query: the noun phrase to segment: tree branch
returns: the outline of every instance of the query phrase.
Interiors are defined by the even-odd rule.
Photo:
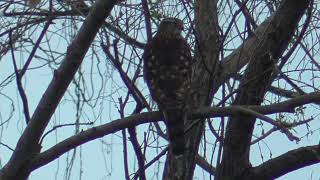
[[[52,161],[62,155],[66,152],[82,144],[121,130],[124,129],[146,123],[160,121],[162,117],[162,113],[158,111],[150,112],[134,115],[121,119],[115,120],[109,123],[95,127],[91,128],[73,136],[59,143],[47,150],[39,154],[32,162],[32,170],[40,167]],[[314,101],[320,101],[320,92],[319,92],[306,95],[280,103],[274,105],[262,106],[243,106],[239,107],[237,106],[223,107],[201,108],[192,114],[189,119],[204,119],[208,117],[215,118],[213,117],[229,116],[236,115],[240,113],[247,113],[247,111],[243,108],[247,108],[254,111],[265,114],[269,114],[273,113],[280,112],[282,108],[278,108],[282,105],[292,105],[292,109],[294,105],[300,106],[303,101],[298,101],[301,103],[290,103],[299,99],[314,99]],[[144,166],[147,168],[149,165]]]
[[[77,35],[70,46],[68,48],[66,56],[58,70],[55,71],[52,81],[42,97],[31,119],[18,142],[15,150],[9,161],[2,170],[4,172],[0,174],[0,179],[13,179],[18,180],[27,178],[30,172],[30,169],[26,167],[30,158],[40,151],[41,147],[38,143],[50,119],[73,78],[81,63],[87,51],[95,37],[98,31],[103,24],[116,2],[115,0],[98,0],[90,12]]]
[[[289,5],[283,6],[280,12],[280,9],[275,13],[259,25],[251,37],[250,37],[241,45],[229,55],[222,60],[221,65],[222,70],[220,76],[215,77],[214,82],[214,90],[217,90],[220,86],[222,84],[227,80],[233,75],[235,74],[248,63],[250,55],[258,46],[261,50],[266,50],[269,43],[266,41],[262,43],[262,40],[264,40],[268,34],[266,31],[270,24],[276,24],[281,25],[278,27],[278,31],[286,32],[289,29],[288,24],[288,20],[292,19],[290,16],[295,12],[302,13],[304,12],[304,8],[301,12],[301,7],[306,7],[308,0],[300,1],[297,6],[296,3],[289,2],[287,0],[283,1]]]
[[[80,132],[80,133],[70,137],[67,139],[57,144],[51,148],[43,152],[36,156],[32,162],[32,170],[36,169],[52,161],[62,155],[66,152],[80,145],[85,143],[115,132],[131,127],[146,123],[153,122],[161,120],[162,114],[159,112],[148,112],[130,116],[122,119],[116,120],[106,124],[91,128],[87,130]]]
[[[264,177],[261,179],[275,179],[289,172],[308,166],[315,164],[320,162],[320,146],[318,145],[314,145],[316,146],[311,146],[303,147],[290,151],[282,155],[263,163],[262,165],[258,166],[253,169],[254,175],[255,173],[257,177]],[[256,178],[259,179],[261,178]]]
[[[235,105],[259,105],[263,102],[265,94],[273,82],[276,64],[289,44],[300,19],[302,16],[308,4],[308,1],[289,1],[284,0],[278,10],[269,18],[269,22],[263,34],[263,37],[246,56],[242,56],[239,60],[243,59],[248,59],[249,63],[242,78],[239,86],[239,90],[233,103]],[[295,137],[282,124],[262,115],[262,116],[249,110],[246,115],[241,115],[231,116],[227,124],[222,161],[217,171],[217,179],[242,179],[251,175],[247,174],[251,167],[249,157],[252,134],[254,129],[254,125],[257,117],[282,129],[282,130],[290,140],[299,140]],[[234,63],[238,65],[238,61]]]

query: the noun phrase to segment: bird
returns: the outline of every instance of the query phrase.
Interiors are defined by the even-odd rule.
[[[153,100],[157,103],[159,109],[163,114],[166,127],[169,139],[169,150],[176,156],[184,155],[185,149],[185,145],[184,124],[187,119],[188,103],[191,82],[192,62],[191,49],[186,39],[184,39],[182,35],[183,27],[183,21],[177,18],[169,17],[162,20],[155,35],[146,45],[142,57],[144,63],[143,70],[143,75]]]
[[[64,6],[65,5],[69,7],[70,7],[73,12],[79,13],[83,15],[87,15],[90,9],[90,7],[86,4],[85,0],[57,0],[60,4]]]
[[[40,0],[27,0],[27,3],[29,7],[34,8],[42,1]]]
[[[72,8],[73,9],[78,11],[81,10],[79,11],[87,10],[89,9],[85,2],[83,1],[85,0],[58,0],[58,2],[61,2],[66,3],[66,4],[71,6]],[[28,7],[29,5],[31,8],[35,8],[41,1],[42,0],[27,0]]]
[[[85,12],[83,11],[88,11],[89,9],[88,5],[86,4],[84,0],[63,0],[63,2],[72,7],[71,8],[71,9],[76,11]]]

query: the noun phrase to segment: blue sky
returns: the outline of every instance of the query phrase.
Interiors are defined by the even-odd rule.
[[[96,104],[95,109],[85,104],[79,117],[81,122],[94,122],[94,126],[106,123],[119,118],[117,106],[118,98],[126,96],[126,91],[116,70],[112,67],[107,59],[98,49],[98,55],[94,57],[92,51],[87,54],[81,69],[83,75],[83,79],[88,85],[85,92],[87,96],[93,95],[90,105]],[[80,179],[79,174],[81,173],[82,180],[91,179],[123,179],[123,154],[121,132],[118,132],[85,144],[76,149],[75,161],[71,171],[71,180]],[[9,122],[0,127],[0,141],[14,148],[18,139],[22,132],[25,126],[22,105],[15,82],[14,80],[6,86],[0,88],[0,102],[5,102],[0,104],[0,119],[3,123],[9,115],[11,108],[11,102],[14,103],[15,110],[13,116]],[[251,162],[255,165],[293,149],[304,146],[318,144],[319,140],[319,128],[317,115],[314,122],[310,126],[314,133],[303,138],[298,144],[291,142],[281,133],[275,133],[261,143],[253,145],[252,150]],[[36,68],[28,71],[26,76],[23,80],[24,87],[28,96],[30,111],[32,113],[36,107],[41,97],[51,80],[54,70],[58,66],[52,65],[51,67],[45,66],[41,68]],[[71,101],[75,99],[75,84],[71,84],[68,90],[47,127],[46,131],[59,124],[74,123],[78,117],[75,104]],[[70,151],[58,159],[47,165],[36,170],[30,175],[30,180],[55,179],[59,180],[69,176],[65,173],[66,165],[66,161],[70,161],[74,151]],[[63,56],[58,53],[65,53],[71,38],[67,36],[68,30],[67,28],[56,34],[51,34],[46,37],[52,49],[57,52],[52,55],[61,61]],[[75,130],[75,126],[61,127],[46,137],[43,146],[43,150],[47,149],[74,134]],[[320,175],[319,171],[320,165],[315,165],[288,174],[278,179],[283,180],[320,179]],[[0,59],[0,83],[13,73],[12,57],[8,54]],[[147,172],[148,179],[152,179],[153,175],[159,173],[161,178],[163,164],[166,159],[162,158],[160,163],[149,168]],[[130,142],[128,142],[130,173],[137,171],[137,163]],[[11,154],[10,150],[3,146],[0,146],[0,158],[2,166],[6,163]],[[15,54],[20,67],[28,57],[28,53],[23,52],[24,48],[18,48]],[[141,143],[144,137],[144,132],[151,128],[147,125],[142,125],[136,129]],[[194,179],[209,179],[208,175],[197,166]],[[136,83],[143,92],[145,96],[149,95],[143,80],[141,79]],[[36,67],[44,65],[47,61],[39,59],[32,62],[31,67]],[[307,133],[308,128],[304,125],[295,130],[301,136]],[[147,152],[147,160],[151,160],[158,152],[155,149]],[[229,48],[234,48],[242,42],[238,39],[234,39]],[[127,117],[134,107],[134,103],[130,102],[127,108]],[[54,25],[56,29],[64,26],[61,21]],[[38,49],[37,56],[45,58],[44,53]],[[37,32],[31,35],[26,32],[25,36],[32,36],[32,38],[37,38]],[[306,111],[307,116],[317,113],[311,110]],[[308,81],[311,77],[305,72],[303,77]],[[93,126],[84,125],[79,128],[84,130]],[[158,143],[165,147],[166,142],[160,139]],[[302,59],[302,54],[297,53],[296,59]],[[214,138],[209,135],[207,140],[214,142]],[[256,133],[258,136],[261,132],[258,126]],[[264,123],[264,128],[269,128],[268,124]],[[292,72],[291,76],[299,76]],[[49,48],[44,42],[43,47]],[[67,26],[72,24],[64,24]],[[10,101],[7,97],[11,97]],[[291,116],[293,119],[297,117]],[[206,157],[210,157],[209,153]],[[218,119],[213,120],[218,122]]]

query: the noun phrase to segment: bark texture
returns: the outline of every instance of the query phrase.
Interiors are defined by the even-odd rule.
[[[218,27],[217,4],[218,1],[214,0],[197,0],[195,3],[195,27],[196,45],[195,54],[196,64],[193,71],[192,84],[192,99],[190,102],[191,111],[193,111],[200,106],[207,106],[211,103],[212,97],[212,83],[210,83],[214,74],[218,68],[218,63],[219,47],[215,45],[220,44],[219,39]],[[199,121],[192,129],[185,134],[186,142],[186,151],[183,158],[177,160],[172,156],[170,152],[168,154],[163,179],[174,179],[174,177],[170,177],[169,174],[175,174],[170,172],[177,170],[168,168],[170,161],[183,161],[177,164],[186,163],[185,168],[181,170],[185,171],[178,174],[183,174],[185,180],[192,180],[195,166],[196,164],[195,158],[198,152],[199,145],[204,128],[204,121]],[[188,120],[185,124],[185,128],[188,128],[195,120]]]
[[[261,105],[265,95],[273,80],[274,67],[284,51],[288,47],[299,21],[308,5],[308,1],[284,1],[279,8],[267,21],[268,23],[264,32],[264,34],[259,43],[248,55],[249,63],[239,86],[239,90],[233,105]],[[226,136],[224,142],[224,147],[221,165],[218,169],[217,175],[217,179],[227,180],[246,179],[256,179],[256,175],[252,173],[252,169],[249,161],[250,145],[256,117],[240,114],[230,118],[227,127]]]
[[[213,96],[222,84],[236,73],[248,63],[248,66],[243,77],[235,100],[234,105],[260,105],[264,96],[272,81],[275,64],[289,44],[300,20],[309,2],[308,0],[284,0],[278,10],[256,28],[252,36],[247,39],[244,43],[229,56],[224,59],[220,62],[218,61],[219,45],[219,41],[217,13],[217,1],[199,0],[196,1],[195,16],[196,21],[195,25],[197,44],[195,57],[197,61],[194,71],[193,78],[194,82],[193,86],[194,94],[192,107],[196,107],[207,106],[211,104]],[[250,144],[255,121],[255,117],[239,113],[237,116],[230,118],[227,128],[222,160],[221,164],[217,168],[216,175],[216,179],[222,180],[249,179],[255,179],[260,176],[254,172],[250,164],[249,159]],[[187,151],[185,156],[186,164],[185,175],[184,180],[192,180],[195,166],[195,157],[198,152],[199,145],[204,129],[204,120],[200,120],[186,133]],[[165,169],[163,179],[174,179],[169,177],[167,172],[171,169]],[[197,120],[194,119],[187,122],[187,127]],[[167,158],[171,157],[170,153]]]

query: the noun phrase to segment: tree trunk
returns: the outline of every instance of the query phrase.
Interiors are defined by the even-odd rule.
[[[257,47],[249,55],[249,64],[240,83],[238,92],[233,105],[260,105],[262,102],[265,95],[273,80],[273,76],[272,73],[276,73],[274,69],[284,50],[288,47],[299,21],[308,5],[308,1],[284,1],[279,8],[270,18],[269,23],[265,31],[265,35]],[[224,147],[222,161],[217,173],[217,179],[249,179],[254,176],[251,172],[251,166],[249,161],[250,145],[256,117],[238,114],[238,116],[231,117],[227,125],[226,136],[224,142]]]
[[[192,96],[192,100],[190,103],[190,111],[194,111],[197,107],[210,105],[212,100],[212,83],[210,83],[217,70],[219,66],[218,60],[220,39],[218,29],[217,0],[197,0],[195,6],[195,32],[196,42],[195,57],[196,63],[194,70],[192,88],[193,89]],[[188,120],[185,124],[186,129],[196,121],[200,122],[194,125],[193,125],[191,130],[186,133],[186,151],[184,158],[186,165],[181,174],[185,174],[184,179],[188,180],[192,180],[195,166],[195,156],[197,155],[200,141],[204,130],[204,120]],[[173,161],[172,157],[170,154],[166,157],[172,159],[166,161],[166,167],[164,172],[163,179],[174,179],[173,177],[169,177],[170,171],[175,171],[175,169],[169,169],[168,162]]]
[[[236,50],[229,56],[219,62],[218,58],[220,42],[219,42],[217,10],[217,1],[201,0],[196,1],[195,16],[196,22],[195,26],[196,34],[196,52],[195,56],[197,63],[194,70],[193,85],[194,95],[192,105],[194,111],[196,107],[206,106],[210,105],[214,94],[225,81],[229,79],[231,74],[238,72],[245,65],[250,62],[241,81],[234,105],[257,105],[261,103],[266,92],[272,81],[272,75],[275,65],[288,45],[291,39],[299,21],[308,4],[309,0],[284,0],[276,12],[264,22],[259,25],[251,37],[250,37]],[[216,175],[216,179],[222,180],[241,179],[255,179],[260,176],[253,172],[249,160],[249,156],[250,144],[255,121],[255,117],[240,115],[233,117],[228,122],[222,160],[221,164],[217,168]],[[195,166],[195,156],[198,152],[199,145],[204,129],[204,119],[200,120],[189,120],[186,124],[187,129],[193,122],[198,121],[191,129],[186,132],[187,150],[185,157],[186,166],[184,179],[188,180],[192,179]],[[173,179],[168,176],[168,163],[166,163],[163,179]]]

